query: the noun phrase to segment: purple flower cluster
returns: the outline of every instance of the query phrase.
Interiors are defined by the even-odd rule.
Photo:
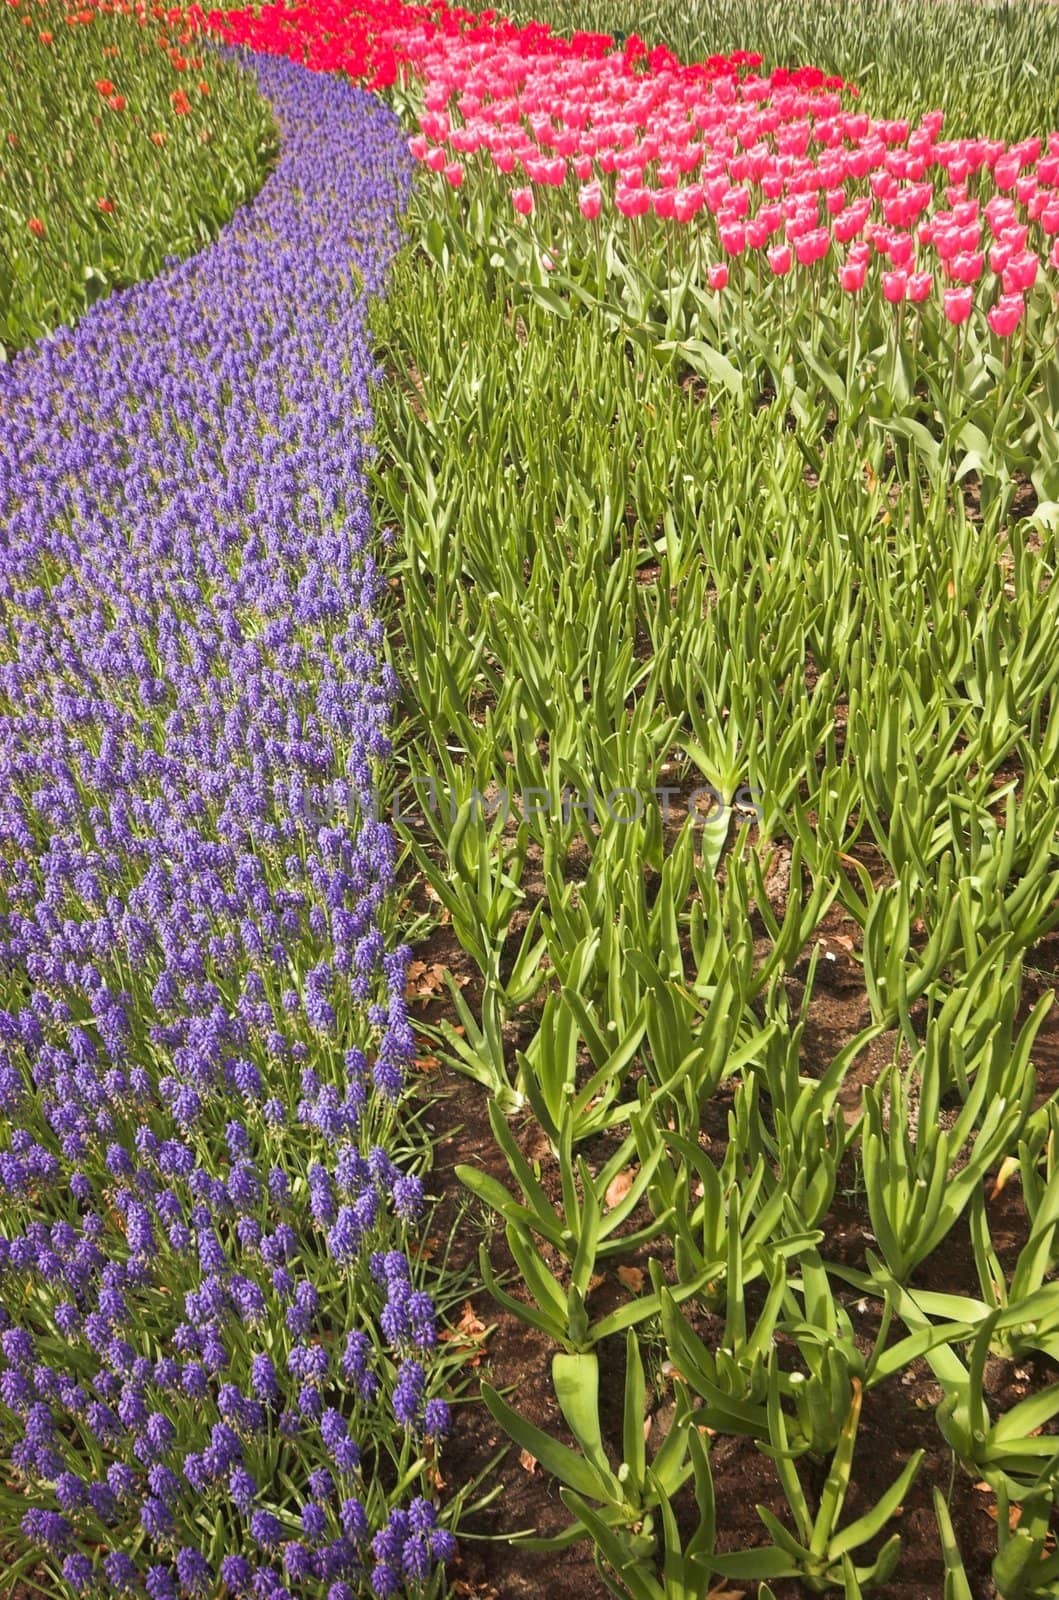
[[[372,380],[365,301],[382,291],[412,173],[399,126],[386,108],[335,78],[269,60],[258,71],[282,129],[282,160],[262,191],[204,254],[101,306],[0,373],[0,1391],[0,1451],[24,1493],[21,1530],[73,1591],[170,1597],[394,1594],[452,1551],[425,1500],[373,1531],[358,1435],[395,1436],[444,1431],[445,1406],[428,1398],[423,1359],[435,1341],[434,1308],[397,1247],[423,1205],[419,1181],[396,1167],[384,1144],[413,1044],[403,1000],[407,951],[385,938],[396,848],[369,802],[396,687],[382,659],[381,576],[365,491]],[[225,1527],[223,1561],[197,1543],[204,1525]],[[342,817],[325,800],[338,786],[351,800]]]

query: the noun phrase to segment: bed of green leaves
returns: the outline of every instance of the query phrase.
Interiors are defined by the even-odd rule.
[[[78,9],[56,0],[10,0],[0,11],[0,320],[0,358],[60,325],[72,323],[103,294],[153,275],[169,255],[185,255],[202,246],[260,186],[277,146],[272,118],[249,73],[165,23],[164,15],[93,5]]]
[[[634,1600],[700,1600],[714,1583],[784,1580],[855,1597],[888,1579],[901,1555],[892,1519],[923,1463],[917,1454],[873,1507],[847,1517],[863,1395],[924,1359],[944,1394],[935,1419],[954,1466],[993,1487],[999,1506],[993,1575],[1002,1597],[1055,1595],[1059,1566],[1049,1528],[1059,1494],[1054,1434],[1059,1388],[1046,1374],[1059,1355],[1059,1111],[1038,1091],[1033,1052],[1051,1000],[1023,1001],[1026,954],[1059,925],[1059,618],[1054,310],[1042,293],[1030,339],[1005,356],[984,330],[902,325],[881,305],[853,314],[841,300],[747,280],[744,303],[720,313],[646,230],[616,243],[563,235],[560,274],[540,270],[486,190],[461,203],[423,186],[414,234],[378,327],[391,381],[378,395],[377,516],[398,531],[401,608],[395,664],[406,689],[404,832],[408,851],[481,978],[473,1009],[455,984],[434,1048],[484,1087],[509,1183],[466,1169],[462,1181],[501,1221],[527,1297],[512,1295],[482,1253],[482,1274],[502,1305],[554,1341],[553,1383],[575,1450],[544,1434],[486,1385],[484,1401],[509,1434],[559,1480],[573,1538],[590,1538],[610,1592]],[[880,91],[907,109],[898,52],[915,9],[926,102],[950,70],[952,21],[967,7],[726,4],[636,12],[636,30],[686,50],[762,47],[769,61],[810,58],[856,79],[876,60]],[[1025,126],[1048,126],[1055,77],[1028,103],[1029,63],[1057,49],[1051,14],[982,8],[944,100],[960,126],[1003,101]],[[707,1431],[757,1440],[790,1507],[783,1522],[763,1508],[760,1548],[719,1555]],[[864,989],[865,1024],[810,1072],[805,1031],[822,972],[821,926],[840,909]],[[828,1217],[842,1173],[853,1169],[874,1243],[858,1266],[830,1259]],[[644,1347],[662,1341],[678,1416],[656,1453],[644,1441]],[[961,1295],[926,1291],[930,1259],[957,1227],[970,1231],[978,1280]],[[636,1248],[652,1259],[641,1293],[597,1317],[590,1289],[609,1260]],[[508,1128],[513,1111],[531,1109],[562,1172],[562,1204],[555,1206]],[[608,1339],[625,1345],[625,1428],[611,1439],[599,1422],[599,1350]],[[985,1376],[989,1359],[1041,1359],[1045,1376],[1021,1404],[998,1410]],[[987,1199],[996,1178],[1021,1187],[1026,1236],[1001,1266]],[[941,1484],[933,1492],[947,1600],[972,1595]],[[700,1140],[706,1105],[722,1092],[730,1101],[727,1145]],[[709,1348],[695,1327],[703,1309],[725,1317],[723,1343]],[[823,1495],[809,1502],[800,1457],[827,1464]],[[578,26],[620,26],[616,7],[578,7]],[[862,1092],[851,1087],[870,1050],[883,1061]],[[601,1133],[614,1151],[602,1166],[585,1156]],[[853,1303],[880,1314],[866,1342]]]

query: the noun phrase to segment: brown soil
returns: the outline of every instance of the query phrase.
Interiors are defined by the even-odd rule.
[[[495,1305],[483,1290],[468,1302],[486,1327],[465,1370],[467,1403],[459,1405],[441,1465],[445,1481],[453,1489],[485,1473],[484,1487],[499,1490],[488,1505],[463,1518],[458,1557],[451,1570],[452,1594],[472,1600],[603,1600],[609,1593],[594,1566],[588,1539],[556,1553],[538,1554],[519,1547],[517,1534],[554,1535],[570,1522],[551,1475],[520,1456],[475,1397],[479,1378],[501,1390],[527,1419],[570,1444],[550,1382],[551,1341]],[[900,1515],[885,1530],[901,1532],[903,1549],[897,1574],[878,1594],[881,1600],[942,1600],[943,1576],[931,1491],[936,1484],[947,1497],[975,1600],[992,1600],[996,1593],[989,1571],[995,1540],[996,1499],[957,1468],[933,1417],[941,1392],[925,1362],[866,1394],[845,1517],[850,1520],[875,1503],[916,1448],[925,1450],[924,1462]],[[483,1237],[498,1274],[513,1272],[502,1231],[487,1228],[480,1210],[462,1211],[456,1165],[474,1165],[510,1186],[510,1175],[489,1129],[486,1092],[435,1062],[424,1044],[426,1089],[434,1100],[426,1119],[438,1140],[432,1186],[439,1199],[436,1231],[456,1230],[450,1265],[471,1267]],[[720,1550],[738,1550],[769,1542],[754,1507],[761,1503],[791,1526],[771,1464],[744,1438],[716,1437],[711,1448]],[[826,958],[820,963],[805,1036],[805,1071],[826,1066],[842,1043],[864,1024],[866,1005],[859,967],[850,952],[849,928],[836,911],[819,932]],[[866,1209],[852,1170],[825,1223],[824,1256],[858,1268],[871,1241]],[[917,1286],[977,1296],[979,1292],[967,1230],[961,1225],[914,1275]],[[988,1374],[990,1398],[1004,1408],[1056,1377],[1045,1362],[995,1363]],[[1008,1267],[1026,1231],[1017,1185],[1009,1185],[990,1205],[990,1221],[999,1255]],[[601,1348],[603,1424],[612,1441],[620,1437],[623,1341],[613,1338]],[[438,927],[419,955],[449,969],[474,1005],[475,973],[447,928]],[[1028,957],[1023,1011],[1057,981],[1059,936],[1053,936]],[[1042,1099],[1059,1087],[1059,1018],[1052,1012],[1034,1050]],[[559,1175],[532,1117],[513,1124],[525,1154],[540,1161],[544,1186],[557,1198]],[[616,1276],[617,1265],[642,1266],[661,1243],[622,1262],[611,1258],[591,1306],[596,1315],[629,1295]],[[869,1343],[877,1326],[877,1307],[851,1290],[842,1297],[856,1329]],[[672,1407],[672,1390],[660,1376],[648,1399],[653,1408],[649,1453],[663,1430]],[[892,1052],[885,1041],[859,1064],[850,1085],[854,1098]],[[707,1109],[708,1133],[724,1138],[724,1091]],[[412,1010],[433,1024],[444,1014],[444,1001],[423,997]],[[808,1464],[802,1475],[812,1503],[822,1487],[823,1469]],[[801,1583],[774,1583],[777,1600],[799,1600],[810,1593]],[[757,1584],[728,1584],[732,1596],[756,1597]],[[593,1165],[609,1153],[602,1147],[585,1151]],[[797,976],[791,976],[792,1000],[799,998]],[[708,1316],[700,1330],[709,1341]],[[520,1297],[513,1277],[507,1288]]]

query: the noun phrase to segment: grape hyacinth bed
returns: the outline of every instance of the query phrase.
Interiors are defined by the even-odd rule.
[[[396,246],[413,167],[394,114],[350,85],[276,60],[258,69],[282,131],[279,168],[209,250],[150,284],[120,293],[0,374],[0,592],[6,631],[0,682],[0,1106],[0,1358],[4,1524],[22,1532],[20,1564],[79,1593],[313,1595],[424,1593],[452,1545],[424,1494],[423,1465],[448,1418],[430,1370],[436,1313],[406,1250],[423,1206],[421,1182],[401,1159],[395,1114],[412,1045],[403,999],[407,951],[389,936],[395,841],[370,804],[396,685],[383,663],[378,554],[364,492],[373,366],[364,319]]]

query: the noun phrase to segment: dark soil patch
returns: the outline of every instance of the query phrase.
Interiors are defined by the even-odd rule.
[[[522,1459],[475,1397],[481,1377],[500,1389],[529,1421],[571,1444],[550,1386],[551,1341],[492,1303],[484,1291],[471,1297],[475,1314],[491,1329],[469,1374],[468,1403],[459,1405],[441,1466],[445,1480],[456,1487],[483,1473],[498,1495],[463,1521],[458,1557],[451,1570],[454,1595],[473,1600],[606,1600],[608,1592],[594,1565],[587,1539],[554,1553],[533,1553],[518,1545],[518,1533],[553,1536],[570,1522],[554,1478]],[[995,1498],[956,1466],[933,1417],[942,1393],[924,1361],[866,1394],[845,1521],[854,1519],[879,1499],[917,1448],[926,1454],[900,1515],[884,1532],[900,1532],[904,1546],[897,1574],[878,1594],[881,1600],[942,1600],[943,1576],[932,1498],[935,1485],[946,1495],[975,1600],[994,1600],[990,1559],[995,1547]],[[425,1079],[435,1102],[427,1118],[438,1140],[432,1186],[439,1199],[437,1231],[457,1230],[450,1265],[470,1267],[484,1237],[493,1266],[516,1298],[521,1296],[503,1234],[473,1208],[462,1215],[456,1165],[474,1165],[510,1187],[510,1175],[491,1134],[485,1092],[443,1066],[431,1065]],[[804,1071],[823,1071],[839,1047],[866,1021],[866,1002],[848,920],[836,908],[818,932],[824,957],[819,963],[804,1044]],[[741,1550],[768,1542],[755,1508],[760,1503],[791,1526],[771,1463],[746,1439],[716,1436],[711,1445],[720,1550]],[[849,1161],[824,1226],[826,1258],[859,1268],[873,1239],[854,1164]],[[978,1297],[979,1291],[966,1225],[962,1223],[914,1276],[918,1286]],[[1006,1407],[1057,1377],[1046,1362],[992,1362],[986,1377],[994,1408]],[[990,1222],[1000,1260],[1008,1269],[1025,1235],[1026,1222],[1016,1182],[990,1202]],[[622,1341],[614,1338],[601,1348],[603,1426],[610,1440],[620,1437],[623,1365]],[[448,929],[439,927],[422,951],[422,959],[450,969],[473,1005],[476,973]],[[1054,988],[1059,964],[1058,934],[1043,942],[1027,959],[1023,1015],[1046,988]],[[1059,1016],[1050,1015],[1035,1048],[1041,1100],[1059,1087]],[[614,1270],[619,1265],[644,1265],[652,1252],[666,1265],[663,1239],[633,1258],[609,1258],[591,1308],[596,1314],[628,1297]],[[531,1117],[513,1124],[524,1154],[540,1162],[545,1189],[558,1201],[559,1179],[547,1145]],[[893,1038],[879,1039],[851,1072],[846,1112],[855,1118],[861,1090],[892,1057]],[[878,1306],[850,1290],[841,1296],[865,1350],[877,1329]],[[658,1372],[649,1400],[654,1448],[672,1411],[672,1387]],[[705,1131],[713,1141],[725,1138],[727,1096],[723,1092],[707,1108]],[[822,1488],[824,1466],[801,1463],[811,1506]],[[799,1583],[774,1583],[777,1600],[801,1600],[810,1592]],[[440,997],[419,1002],[419,1015],[435,1023],[447,1007]],[[603,1144],[583,1151],[596,1169],[610,1152]],[[710,1317],[703,1312],[698,1329],[710,1343]],[[728,1586],[752,1599],[756,1583]],[[788,981],[797,1000],[802,965]]]

